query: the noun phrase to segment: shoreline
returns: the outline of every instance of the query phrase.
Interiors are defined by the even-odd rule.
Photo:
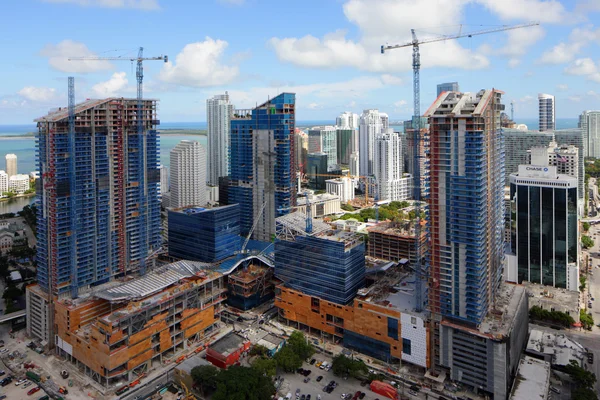
[[[4,202],[19,198],[25,198],[32,197],[36,196],[36,192],[31,193],[19,195],[18,195],[11,197],[6,197],[0,198],[0,202]]]
[[[207,136],[207,129],[157,129],[160,135],[190,135]],[[0,140],[7,139],[35,139],[35,133],[30,132],[24,134],[4,135],[0,135]]]

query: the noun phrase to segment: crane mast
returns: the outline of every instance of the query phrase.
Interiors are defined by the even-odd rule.
[[[415,256],[416,264],[414,268],[416,275],[416,311],[421,312],[423,307],[422,290],[423,267],[427,262],[427,254],[423,254],[423,249],[421,243],[421,217],[422,213],[421,206],[422,195],[421,190],[421,148],[422,144],[421,131],[420,90],[420,45],[430,43],[479,35],[522,28],[538,25],[540,24],[536,22],[510,26],[506,26],[462,34],[462,24],[460,33],[456,35],[451,35],[419,41],[416,34],[415,29],[411,29],[412,41],[406,44],[392,45],[381,45],[381,53],[384,54],[386,50],[390,50],[412,46],[413,92],[413,116],[412,126],[414,131],[413,154],[413,168],[414,188],[413,192],[415,203],[415,207],[417,223],[415,225]],[[427,213],[427,208],[425,205],[425,213]]]

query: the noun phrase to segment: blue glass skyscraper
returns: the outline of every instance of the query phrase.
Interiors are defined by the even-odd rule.
[[[503,261],[504,197],[504,144],[500,124],[500,112],[505,108],[501,103],[502,92],[495,90],[482,90],[476,93],[446,92],[440,96],[425,114],[429,118],[430,130],[430,197],[429,204],[431,236],[429,306],[432,312],[454,321],[477,326],[482,322],[492,304],[500,282]]]
[[[158,167],[158,135],[155,129],[158,122],[156,115],[156,100],[143,100],[144,130],[142,135],[137,134],[137,99],[110,98],[102,100],[89,100],[75,107],[75,136],[69,136],[68,108],[60,108],[36,120],[38,124],[37,143],[37,164],[40,175],[37,197],[38,214],[37,241],[38,283],[44,291],[59,297],[68,296],[77,297],[78,293],[92,286],[107,282],[113,277],[143,271],[146,259],[161,246],[159,193],[160,173]]]
[[[295,203],[296,193],[295,181],[296,163],[294,158],[295,102],[295,93],[283,93],[254,108],[247,110],[235,110],[231,119],[230,152],[230,165],[229,204],[240,204],[240,233],[247,236],[257,218],[256,228],[253,233],[253,239],[266,241],[270,241],[275,233],[275,218],[287,214]]]

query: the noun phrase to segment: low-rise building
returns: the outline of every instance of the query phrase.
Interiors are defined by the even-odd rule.
[[[367,247],[367,254],[371,257],[384,260],[397,261],[403,259],[407,259],[412,263],[416,262],[415,256],[416,254],[416,231],[415,227],[416,221],[389,221],[381,222],[374,226],[367,228],[369,235],[369,239]],[[426,245],[427,241],[425,229],[421,229],[421,245],[423,249]]]
[[[8,192],[9,188],[9,177],[7,173],[3,170],[0,170],[0,197],[3,197],[5,192]]]
[[[233,332],[210,344],[206,351],[206,360],[208,361],[217,367],[225,369],[239,362],[241,355],[251,347],[251,342]]]
[[[298,197],[297,202],[297,210],[306,214],[306,207],[307,201],[310,202],[312,214],[313,217],[317,218],[321,218],[328,215],[337,214],[342,212],[341,207],[341,202],[339,196],[326,193],[315,195],[311,193],[308,197]]]
[[[511,400],[529,400],[533,399],[540,400],[544,400],[549,398],[550,379],[551,368],[548,362],[536,359],[525,355],[521,360],[519,366],[516,379],[509,398]]]
[[[194,382],[191,373],[192,369],[196,367],[205,366],[211,366],[212,364],[204,359],[200,355],[196,355],[189,358],[178,364],[174,369],[174,379],[176,384],[180,387],[185,387],[191,390],[195,383]]]
[[[282,349],[285,343],[285,339],[279,337],[272,334],[267,334],[256,342],[257,345],[261,345],[268,349],[268,353],[269,357],[273,357],[278,351]]]
[[[30,185],[29,176],[24,174],[18,174],[10,177],[9,180],[9,190],[10,190],[18,194],[24,194],[28,189],[29,191]]]
[[[348,177],[340,177],[342,178],[330,179],[325,181],[326,185],[326,189],[327,193],[335,195],[339,197],[342,203],[346,203],[351,200],[355,199],[354,192],[354,183],[352,179]]]
[[[587,352],[582,345],[563,334],[558,334],[549,330],[532,329],[530,333],[525,352],[530,356],[548,362],[553,367],[559,367],[568,365],[571,360],[575,360],[580,366],[584,367],[584,361],[587,356]]]

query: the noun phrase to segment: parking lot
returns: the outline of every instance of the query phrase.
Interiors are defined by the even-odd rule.
[[[306,383],[304,382],[305,376],[298,373],[285,373],[280,375],[285,379],[278,391],[277,396],[285,398],[288,393],[292,393],[292,399],[295,399],[296,390],[300,388],[300,394],[306,396],[311,395],[310,400],[317,400],[319,394],[322,400],[336,399],[340,399],[342,394],[349,394],[353,396],[357,391],[365,393],[363,400],[385,399],[385,397],[371,391],[369,385],[361,386],[361,382],[353,378],[349,378],[345,380],[340,377],[334,375],[332,371],[326,371],[304,362],[302,368],[312,371],[308,377],[311,379]],[[332,379],[339,385],[330,393],[323,392],[323,389]],[[325,356],[321,354],[316,354],[312,357],[319,361],[324,361],[331,363],[331,357]],[[319,376],[323,377],[321,381],[317,382]],[[422,396],[415,396],[412,398],[416,399]],[[408,389],[405,394],[408,396]]]

